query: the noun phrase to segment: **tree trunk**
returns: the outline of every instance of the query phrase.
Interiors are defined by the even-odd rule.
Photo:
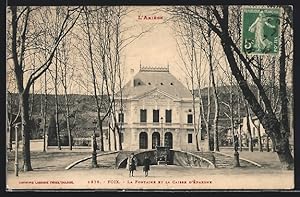
[[[46,143],[46,138],[47,122],[47,75],[45,71],[45,79],[44,83],[46,84],[44,84],[45,90],[44,107],[44,110],[42,114],[43,114],[44,121],[43,134],[43,152],[46,152],[46,147],[47,149],[46,145],[47,141]],[[42,99],[41,102],[42,104]]]
[[[234,150],[235,148],[235,134],[234,119],[234,115],[233,110],[234,112],[233,99],[233,78],[234,77],[230,76],[230,122],[232,134],[232,146]]]
[[[193,117],[194,121],[193,119],[194,132],[195,136],[196,150],[198,151],[200,150],[199,146],[198,137],[198,132],[199,132],[197,128],[196,119],[197,121],[196,117],[196,113],[195,109],[196,111],[195,102],[196,104],[195,100],[194,87],[192,84],[193,100],[192,106],[193,108]],[[193,79],[192,82],[193,84]]]
[[[270,152],[269,143],[269,136],[267,134],[266,141],[266,148],[267,152]]]
[[[261,134],[260,126],[260,122],[258,119],[258,126],[256,127],[258,132],[258,141],[259,151],[262,152],[263,152],[263,148]]]
[[[34,90],[35,92],[34,83],[33,81],[32,88],[31,99],[30,110],[30,114],[29,119],[32,120],[32,118],[34,111],[34,97],[35,93]]]
[[[65,96],[66,112],[66,117],[67,127],[68,135],[69,149],[72,150],[72,138],[70,124],[70,120],[69,116],[70,118],[69,105],[68,96],[66,86],[65,88]]]
[[[211,36],[211,30],[212,29],[208,28],[207,36],[208,52],[209,70],[209,87],[211,81],[214,98],[215,111],[213,123],[213,147],[214,151],[219,151],[218,132],[218,127],[219,109],[219,105],[217,92],[216,85],[214,77],[213,68],[213,60],[212,62],[213,49],[211,41],[212,37]],[[208,97],[210,97],[210,93],[208,91]],[[210,111],[209,112],[210,114]]]
[[[19,99],[20,99],[21,111],[22,130],[22,134],[23,152],[23,168],[24,172],[33,170],[31,165],[30,154],[30,135],[29,116],[29,92],[25,90],[22,94],[21,92]],[[17,140],[19,139],[14,139]]]
[[[261,135],[260,122],[258,119],[258,125],[255,125],[256,129],[257,127],[258,135],[258,141],[259,151],[262,152],[263,152],[262,142]],[[261,57],[259,57],[258,64],[258,79],[260,84],[262,80],[261,81],[262,76],[262,72]],[[261,102],[259,90],[258,89],[257,95],[257,99],[259,103],[259,104],[263,104]]]
[[[245,106],[247,119],[247,123],[248,139],[249,144],[248,142],[248,148],[249,152],[253,152],[253,142],[251,129],[250,124],[251,118],[248,107],[246,103],[246,100],[245,102]]]
[[[114,146],[114,150],[117,150],[117,145],[116,136],[116,132],[114,127],[113,130],[113,134]]]
[[[7,146],[7,150],[12,151],[12,134],[11,136],[12,132],[12,126],[10,122],[8,122],[7,125],[8,129],[7,127],[7,142],[8,142]]]
[[[109,124],[107,133],[108,145],[108,151],[111,151],[111,137],[110,133],[111,131],[110,126],[110,122]]]
[[[221,25],[222,33],[218,32],[221,39],[223,49],[225,53],[230,67],[233,75],[234,75],[244,95],[252,110],[261,122],[266,131],[266,133],[270,135],[272,140],[275,144],[276,151],[282,164],[282,167],[285,168],[290,169],[294,167],[294,163],[289,147],[288,138],[286,137],[286,133],[285,129],[281,129],[280,124],[274,113],[270,107],[271,105],[262,88],[261,84],[258,83],[254,75],[249,63],[241,53],[241,52],[238,48],[233,42],[228,32],[228,6],[223,6],[222,9],[223,13],[223,17],[220,17],[219,13],[214,12],[220,25]],[[264,103],[266,107],[267,113],[264,112],[263,108],[259,104],[253,93],[250,89],[247,83],[238,68],[237,63],[234,57],[233,49],[236,51],[250,73],[256,85],[261,91],[262,98]]]
[[[59,111],[58,106],[59,108],[58,104],[59,106],[58,99],[58,89],[57,85],[58,87],[57,80],[58,74],[57,63],[58,59],[57,61],[57,53],[56,51],[56,55],[55,72],[55,86],[54,84],[55,92],[55,111],[56,117],[55,119],[56,123],[56,127],[57,143],[58,149],[61,150],[60,137],[59,118]]]
[[[210,69],[212,81],[212,85],[214,97],[215,110],[214,119],[214,151],[219,151],[219,147],[218,130],[219,108],[219,101],[217,93],[216,83],[215,83],[213,70],[212,66],[212,62],[210,65]]]
[[[100,135],[100,151],[104,151],[104,147],[103,132],[103,120],[98,116],[99,123]]]
[[[212,150],[211,149],[210,131],[210,109],[211,107],[210,104],[211,106],[210,101],[211,101],[210,94],[210,87],[211,79],[211,75],[209,75],[208,85],[207,96],[208,103],[207,110],[207,118],[206,122],[207,124],[206,123],[207,136],[208,144],[207,142],[208,146],[208,151]]]
[[[97,94],[96,80],[96,76],[94,68],[94,63],[93,54],[91,37],[90,26],[89,16],[87,12],[85,13],[86,17],[86,23],[87,29],[88,43],[89,57],[91,66],[93,85],[94,95],[95,103],[96,101],[97,115],[98,122],[100,125],[101,119],[101,114],[100,116],[101,111],[100,109],[99,102]],[[102,127],[101,125],[100,132],[100,151],[104,151],[103,138],[103,132]]]
[[[283,44],[281,46],[281,54],[279,60],[280,65],[279,76],[279,93],[281,104],[281,122],[280,120],[281,126],[285,132],[281,134],[284,136],[283,137],[288,139],[289,137],[290,132],[288,116],[288,102],[286,84],[286,63],[285,59],[286,59],[285,49],[285,45]],[[281,43],[286,43],[285,42],[285,38],[284,31],[285,33],[284,29],[282,32],[281,39]]]
[[[243,149],[242,145],[243,139],[242,140],[241,125],[240,127],[241,121],[241,101],[240,96],[241,98],[240,92],[238,89],[238,104],[237,109],[238,107],[237,111],[238,109],[238,127],[239,139],[239,143],[240,151],[241,153]]]
[[[24,171],[32,171],[30,156],[30,141],[29,114],[29,89],[30,87],[28,83],[25,89],[24,88],[23,80],[24,74],[23,65],[22,61],[18,62],[17,43],[18,20],[17,17],[17,7],[15,6],[11,6],[12,22],[12,52],[13,56],[12,56],[14,64],[14,70],[16,82],[18,90],[19,102],[21,113],[22,132],[23,154],[23,163],[24,161],[23,167]],[[27,24],[30,10],[28,6],[26,14],[25,19],[24,33],[26,33]],[[23,34],[22,38],[23,44],[25,41],[25,34]],[[23,53],[21,51],[21,59],[24,54],[24,50]]]
[[[7,97],[7,101],[8,101],[7,105],[7,109],[6,113],[8,121],[7,124],[8,128],[7,139],[8,144],[7,145],[7,149],[10,151],[12,151],[12,138],[13,134],[12,130],[13,124],[12,126],[13,122],[13,118],[12,113],[13,112],[12,107],[13,104],[12,99],[12,94],[10,94],[9,92],[7,93],[11,95],[8,95]]]

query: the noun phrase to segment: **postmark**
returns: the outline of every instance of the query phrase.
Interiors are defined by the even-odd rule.
[[[241,42],[242,40],[241,46],[242,52],[248,55],[278,55],[280,50],[280,28],[281,22],[280,15],[281,17],[281,12],[280,8],[251,7],[244,7],[242,10],[242,26],[241,30],[242,37]]]

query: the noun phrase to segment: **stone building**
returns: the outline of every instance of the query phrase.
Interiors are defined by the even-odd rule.
[[[123,107],[118,113],[118,120],[121,126],[122,131],[121,136],[122,146],[124,150],[144,150],[155,149],[156,146],[167,146],[172,149],[189,151],[196,150],[194,127],[194,116],[191,92],[169,72],[169,67],[164,68],[148,67],[140,67],[139,71],[124,87],[122,93],[122,99]],[[121,97],[117,97],[116,100],[121,104]],[[198,117],[199,112],[196,110],[196,117]]]
[[[249,121],[249,124],[252,138],[254,142],[254,146],[258,146],[259,132],[261,137],[263,147],[266,147],[267,145],[267,135],[262,125],[258,119],[257,116],[253,116],[255,117],[251,117],[251,121]],[[248,117],[243,117],[242,125],[241,130],[242,134],[244,138],[243,139],[249,138],[249,132],[247,126]],[[268,141],[270,147],[272,146],[272,142],[270,139],[269,142]],[[245,140],[245,146],[248,145]]]

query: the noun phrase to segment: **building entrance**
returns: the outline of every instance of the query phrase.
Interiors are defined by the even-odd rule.
[[[164,146],[169,148],[172,149],[173,147],[173,140],[172,133],[171,132],[167,132],[166,134],[165,132],[165,141]]]
[[[152,149],[156,149],[157,146],[160,146],[160,134],[158,132],[154,132],[152,135]]]

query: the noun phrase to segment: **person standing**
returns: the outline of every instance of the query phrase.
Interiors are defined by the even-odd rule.
[[[131,153],[127,160],[127,168],[129,171],[129,177],[131,176],[133,177],[134,176],[133,173],[135,169],[136,171],[137,161],[137,160],[135,156],[134,157],[134,153]]]
[[[149,158],[146,156],[143,163],[143,170],[145,174],[145,177],[149,176],[148,175],[148,171],[150,170],[150,162],[151,162]]]

